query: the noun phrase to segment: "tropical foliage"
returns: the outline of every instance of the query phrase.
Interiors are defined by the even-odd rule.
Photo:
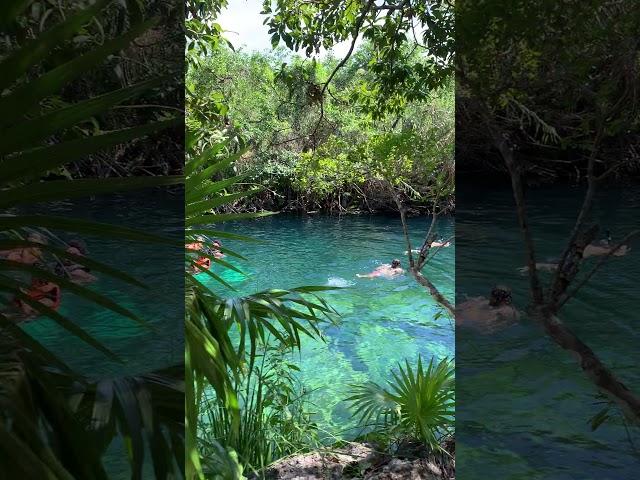
[[[44,264],[25,264],[3,256],[0,260],[0,303],[4,308],[0,316],[2,365],[0,376],[0,463],[7,478],[108,479],[102,457],[115,436],[125,440],[134,478],[141,476],[145,449],[151,453],[156,475],[162,479],[178,471],[183,458],[177,453],[183,443],[182,392],[181,375],[172,369],[137,376],[97,380],[77,374],[13,322],[13,299],[20,300],[113,360],[120,361],[108,348],[78,325],[77,319],[68,318],[24,294],[30,288],[23,278],[37,278],[55,282],[64,290],[148,327],[147,323],[136,314],[92,290],[55,275]],[[112,1],[99,1],[88,7],[66,12],[56,24],[49,26],[45,19],[58,17],[58,11],[47,10],[40,19],[40,32],[32,38],[15,37],[18,41],[0,60],[0,106],[4,119],[0,124],[0,174],[1,206],[6,213],[0,219],[1,250],[38,249],[41,260],[65,258],[140,288],[142,284],[130,275],[82,256],[69,254],[53,232],[62,230],[87,235],[111,236],[122,240],[176,242],[121,227],[46,215],[27,215],[20,213],[20,208],[28,204],[181,182],[179,177],[162,177],[41,181],[48,174],[90,154],[146,136],[180,123],[179,117],[111,131],[78,134],[78,126],[102,115],[128,100],[160,86],[165,79],[148,80],[88,98],[79,95],[74,102],[58,102],[56,96],[74,81],[99,66],[150,28],[154,22],[139,21],[112,38],[104,38],[100,45],[92,44],[75,53],[72,42]],[[42,2],[4,1],[0,9],[3,26],[15,33],[32,19],[21,14],[30,5],[31,15]]]
[[[358,417],[361,424],[376,433],[383,433],[388,444],[397,443],[404,438],[418,439],[434,451],[440,450],[443,437],[452,434],[455,402],[453,385],[454,367],[450,360],[445,359],[436,364],[433,358],[425,369],[420,356],[415,369],[407,360],[404,365],[397,365],[398,372],[392,372],[392,378],[389,382],[389,388],[385,388],[372,381],[363,385],[354,386],[352,396],[348,399],[352,404],[354,415]]]
[[[239,252],[213,244],[213,238],[245,242],[253,241],[218,225],[222,222],[248,219],[286,208],[360,209],[375,197],[378,204],[369,209],[385,209],[395,204],[394,195],[401,193],[416,206],[445,203],[452,198],[453,133],[453,94],[451,78],[450,7],[438,4],[411,7],[410,2],[390,6],[386,30],[378,27],[386,15],[368,5],[355,3],[344,13],[341,2],[326,2],[317,8],[336,8],[341,20],[310,5],[312,21],[299,31],[293,19],[300,5],[292,1],[265,5],[266,21],[273,30],[273,48],[281,38],[288,48],[327,46],[366,30],[368,41],[348,58],[301,59],[280,48],[266,54],[238,52],[224,40],[216,18],[227,2],[187,2],[188,72],[186,82],[187,128],[186,203],[186,338],[187,478],[235,479],[261,469],[282,456],[312,448],[316,443],[315,429],[296,378],[296,366],[283,360],[293,350],[299,348],[301,335],[321,338],[324,324],[335,321],[335,314],[320,296],[324,287],[304,287],[287,291],[271,290],[238,298],[223,277],[227,268],[242,273],[234,259],[243,260]],[[406,38],[414,23],[424,25],[440,17],[444,24],[437,40],[421,30],[422,42],[433,42],[434,56],[424,54],[425,44]],[[435,425],[423,423],[418,438],[435,439],[450,407],[446,400]],[[195,268],[197,259],[209,258],[212,268],[200,272]],[[424,370],[420,362],[417,373],[421,379],[440,368]],[[396,67],[383,70],[389,59]],[[424,381],[415,386],[422,395]]]
[[[253,190],[229,193],[230,189],[247,175],[237,175],[216,180],[211,177],[232,167],[239,154],[229,155],[226,142],[207,147],[195,133],[188,136],[189,152],[185,169],[186,179],[186,244],[202,244],[199,250],[188,249],[185,256],[186,294],[185,345],[186,375],[187,478],[203,477],[205,472],[214,473],[212,465],[234,465],[234,455],[243,465],[258,468],[271,462],[286,445],[286,440],[293,442],[292,436],[301,433],[281,423],[283,436],[267,439],[263,435],[271,435],[277,423],[274,412],[273,395],[284,395],[291,399],[294,394],[290,383],[280,379],[274,384],[273,375],[265,366],[277,363],[271,356],[276,352],[299,348],[301,335],[321,338],[320,324],[333,321],[334,312],[316,293],[325,287],[302,287],[290,290],[270,290],[239,298],[227,298],[202,278],[207,277],[230,293],[234,290],[219,274],[227,268],[242,273],[237,267],[211,253],[212,239],[253,240],[214,227],[220,222],[251,218],[266,214],[211,213],[229,202],[253,194]],[[194,256],[210,258],[213,268],[194,272],[195,262]],[[243,259],[239,253],[220,246],[225,255]],[[257,431],[267,424],[271,427],[262,433],[262,443],[258,442]],[[198,437],[198,427],[204,419],[203,435]],[[263,363],[257,367],[258,352],[262,352]],[[265,389],[275,386],[277,390],[267,393]],[[233,331],[239,331],[236,339]]]
[[[219,118],[223,129],[233,142],[249,149],[237,164],[240,172],[251,171],[253,181],[267,187],[260,193],[237,205],[242,209],[351,210],[395,210],[395,204],[387,189],[390,179],[408,194],[414,191],[425,193],[430,189],[430,176],[440,170],[453,172],[453,83],[450,79],[423,100],[408,104],[403,115],[375,121],[362,105],[356,94],[372,76],[366,66],[373,54],[372,45],[364,44],[332,79],[332,87],[320,108],[317,95],[339,61],[332,58],[309,61],[290,56],[281,49],[268,54],[235,52],[221,47],[214,56],[202,58],[197,66],[191,68],[187,78],[188,100],[188,123],[191,128],[205,128],[210,138],[220,140],[221,129],[216,132],[211,119]],[[449,185],[453,186],[453,175],[449,175]]]
[[[465,139],[458,150],[458,168],[473,169],[482,164],[505,171],[504,162],[496,162],[493,154],[496,132],[509,140],[528,161],[523,167],[532,181],[553,181],[559,178],[585,179],[588,162],[596,138],[600,159],[596,166],[596,173],[638,173],[638,156],[634,146],[638,143],[639,127],[635,92],[638,87],[637,45],[632,41],[640,13],[637,3],[632,1],[599,1],[570,2],[561,10],[552,2],[540,1],[514,3],[508,2],[465,2],[458,5],[457,29],[458,47],[457,68],[459,87],[456,92],[458,99],[460,137]]]

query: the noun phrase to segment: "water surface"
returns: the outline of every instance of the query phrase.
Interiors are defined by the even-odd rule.
[[[622,421],[614,418],[592,433],[589,421],[603,407],[594,387],[582,373],[573,357],[555,345],[538,325],[524,318],[519,324],[490,335],[483,335],[474,330],[459,328],[456,333],[457,429],[458,477],[468,480],[491,478],[510,479],[635,479],[640,469],[638,452],[634,453]],[[524,310],[528,300],[527,278],[516,270],[525,263],[521,237],[514,211],[511,191],[507,188],[480,189],[463,185],[458,187],[456,285],[457,302],[462,302],[466,296],[486,296],[493,285],[500,283],[513,287],[515,305]],[[640,245],[636,242],[628,256],[611,259],[574,298],[566,304],[560,316],[632,390],[640,391],[640,337],[637,288],[640,275]],[[529,191],[530,222],[538,247],[538,261],[548,261],[559,256],[578,212],[584,191],[570,188],[546,188]],[[640,188],[615,189],[602,191],[597,200],[593,218],[605,229],[610,229],[615,241],[640,226]],[[587,259],[588,270],[594,263],[595,259]],[[549,281],[550,274],[542,274],[543,281]]]
[[[407,359],[414,365],[419,353],[426,359],[452,357],[454,352],[452,323],[446,316],[434,319],[440,309],[421,286],[409,274],[393,279],[375,279],[357,278],[356,273],[368,273],[377,266],[398,257],[407,266],[404,241],[399,218],[392,216],[346,216],[340,217],[282,215],[224,225],[225,230],[260,239],[261,243],[224,242],[225,246],[240,252],[250,261],[236,263],[249,275],[246,279],[231,270],[222,276],[237,288],[240,294],[247,294],[270,288],[288,288],[306,285],[332,285],[346,288],[322,294],[341,315],[341,325],[325,327],[326,343],[303,338],[302,352],[293,356],[301,370],[300,377],[305,388],[313,391],[310,396],[314,418],[326,435],[350,438],[359,433],[344,400],[349,396],[349,386],[371,380],[384,384],[397,364]],[[454,246],[442,249],[424,271],[449,299],[454,297]],[[429,219],[411,219],[414,248],[419,248],[429,225]],[[446,218],[439,221],[438,233],[446,238],[453,234],[453,220]],[[209,281],[206,275],[200,274],[202,280]]]
[[[146,284],[148,288],[140,288],[96,272],[98,280],[89,287],[132,311],[156,330],[142,327],[130,319],[83,299],[63,290],[59,312],[84,329],[117,355],[124,363],[119,363],[110,359],[47,318],[39,318],[23,325],[24,329],[77,372],[93,379],[135,375],[182,363],[184,356],[184,271],[183,248],[163,245],[155,245],[94,236],[83,236],[91,258],[126,272]],[[107,223],[139,229],[150,233],[182,239],[183,235],[183,195],[159,189],[152,189],[136,194],[102,196],[34,206],[29,209],[29,213],[48,214]],[[106,454],[105,464],[110,477],[115,480],[130,478],[129,467],[124,447],[118,438]],[[155,478],[148,464],[145,468],[144,478]],[[75,238],[75,234],[55,231],[64,239]]]

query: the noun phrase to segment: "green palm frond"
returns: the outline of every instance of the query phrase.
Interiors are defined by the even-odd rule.
[[[322,339],[321,324],[335,321],[335,313],[318,294],[330,287],[303,287],[287,290],[273,289],[238,298],[225,298],[202,281],[203,275],[211,278],[222,288],[233,291],[233,287],[219,274],[226,269],[241,272],[240,268],[207,252],[207,247],[211,248],[211,238],[227,238],[243,242],[254,241],[248,237],[214,228],[221,222],[259,218],[273,212],[241,213],[228,213],[222,209],[230,206],[237,200],[256,193],[261,189],[238,189],[238,182],[244,181],[249,175],[228,174],[244,151],[233,153],[227,151],[229,141],[225,141],[208,146],[199,151],[196,136],[188,132],[187,140],[186,181],[186,243],[203,243],[201,251],[185,250],[186,317],[185,338],[186,347],[187,479],[204,478],[203,462],[200,457],[197,429],[203,392],[208,385],[215,393],[216,399],[227,418],[230,438],[236,437],[247,419],[242,418],[240,401],[235,387],[241,379],[243,372],[252,371],[259,346],[268,343],[267,337],[289,349],[300,348],[302,335]],[[228,474],[222,478],[241,478],[242,470],[235,467],[239,461],[225,446],[214,441],[210,443],[210,455],[219,456],[204,463],[228,467]],[[197,256],[211,259],[211,269],[196,273],[192,271]],[[244,260],[242,255],[225,247],[215,248],[223,254]]]
[[[97,261],[71,254],[52,232],[63,231],[142,242],[182,243],[147,233],[116,226],[51,215],[25,215],[19,211],[24,205],[91,195],[183,183],[182,177],[160,177],[42,181],[50,172],[93,153],[179,125],[184,120],[177,118],[71,139],[67,134],[80,123],[110,111],[113,107],[162,85],[168,78],[155,78],[61,107],[43,108],[50,98],[127,46],[157,22],[153,20],[136,23],[125,33],[79,55],[66,55],[69,59],[47,69],[42,64],[53,52],[67,49],[71,39],[114,1],[98,0],[93,5],[68,14],[62,21],[0,60],[0,156],[0,208],[6,212],[0,216],[0,250],[39,248],[44,259],[66,259],[141,288],[145,286],[130,275]],[[168,383],[164,373],[92,383],[78,375],[8,318],[7,313],[0,313],[0,463],[9,478],[39,478],[55,480],[92,479],[107,480],[102,463],[104,448],[117,435],[123,435],[130,446],[132,469],[138,476],[142,463],[139,432],[145,432],[158,478],[168,478],[167,472],[183,472],[184,424],[182,394],[183,386]],[[53,274],[46,266],[29,265],[0,258],[0,307],[11,307],[14,297],[19,299],[75,336],[114,360],[119,360],[108,348],[70,319],[24,294],[29,286],[23,279],[28,276],[52,280],[64,290],[145,325],[145,321],[129,310],[90,289]],[[0,5],[0,27],[8,26],[17,19],[29,2],[21,0],[8,0]],[[31,232],[38,232],[50,239],[48,245],[26,240]],[[89,429],[92,419],[102,426],[99,430]],[[108,407],[104,394],[107,390],[113,393]],[[26,75],[35,69],[39,71],[39,76]]]
[[[415,370],[407,360],[404,365],[398,365],[398,372],[392,372],[392,379],[388,383],[390,388],[385,388],[374,382],[352,387],[352,394],[348,399],[361,425],[388,432],[394,435],[403,434],[418,439],[430,448],[436,450],[440,449],[439,440],[453,422],[455,405],[453,383],[454,370],[452,361],[445,359],[435,364],[433,358],[425,369],[421,358],[419,356]]]

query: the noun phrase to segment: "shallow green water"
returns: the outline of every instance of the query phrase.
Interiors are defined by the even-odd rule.
[[[576,361],[547,338],[542,329],[525,318],[519,324],[490,335],[483,335],[464,327],[456,331],[457,437],[458,477],[467,480],[492,478],[509,479],[637,479],[640,466],[638,453],[634,454],[621,420],[608,421],[593,433],[588,422],[602,407],[594,388],[582,373]],[[511,192],[506,189],[471,189],[463,185],[458,188],[456,280],[458,302],[464,300],[464,295],[485,296],[495,283],[508,284],[514,289],[514,304],[524,310],[528,297],[527,278],[516,271],[524,262],[522,243],[513,210]],[[640,275],[640,244],[636,241],[629,256],[612,259],[563,309],[560,316],[633,391],[640,391],[640,337],[637,288]],[[530,224],[538,241],[539,261],[548,261],[559,255],[577,214],[582,192],[575,189],[548,188],[530,191]],[[610,228],[614,241],[640,225],[640,189],[609,189],[599,196],[594,217],[603,229]]]
[[[447,318],[433,319],[438,308],[421,286],[409,275],[390,280],[356,278],[356,273],[368,273],[380,264],[399,258],[406,264],[405,248],[399,218],[382,216],[352,216],[337,217],[280,215],[251,221],[225,225],[226,230],[260,239],[263,243],[224,242],[226,246],[242,253],[250,262],[237,262],[249,277],[245,279],[233,271],[224,272],[223,277],[237,288],[242,295],[273,287],[284,288],[306,285],[333,285],[347,288],[322,294],[342,316],[340,326],[325,328],[326,342],[304,339],[301,353],[293,356],[301,369],[300,378],[306,388],[313,391],[310,398],[319,427],[330,435],[350,437],[358,433],[344,401],[350,384],[371,380],[384,383],[397,363],[404,360],[415,361],[420,353],[424,358],[452,356],[454,347],[452,323]],[[431,278],[450,299],[454,297],[454,246],[441,250],[427,269]],[[428,219],[413,219],[411,224],[415,249],[427,230]],[[444,218],[439,224],[439,234],[447,238],[453,234],[453,220]],[[199,275],[202,280],[209,281],[207,275]]]
[[[179,248],[87,236],[83,236],[91,258],[127,272],[148,285],[146,290],[100,274],[91,288],[132,311],[155,328],[157,333],[142,327],[127,318],[63,291],[61,305],[59,311],[91,334],[120,357],[124,364],[112,361],[47,318],[39,318],[22,326],[23,328],[78,372],[93,378],[101,378],[143,373],[183,362],[184,354],[183,326],[184,318],[184,291],[183,250]],[[183,215],[182,194],[174,195],[158,190],[150,190],[140,194],[112,196],[51,204],[32,208],[33,213],[46,213],[137,228],[152,233],[182,238]],[[124,448],[117,440],[109,450],[105,462],[110,478],[117,480],[131,478]],[[145,468],[145,478],[153,478],[152,470]],[[66,240],[75,235],[61,234]]]

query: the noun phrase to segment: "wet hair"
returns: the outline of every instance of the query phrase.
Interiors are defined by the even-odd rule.
[[[504,304],[509,305],[512,303],[512,295],[510,290],[508,287],[500,286],[495,286],[491,291],[489,299],[489,305],[494,307],[499,306]]]
[[[58,276],[62,277],[66,277],[67,276],[67,272],[63,264],[61,263],[56,263],[55,267],[54,268],[54,273]]]
[[[222,242],[221,241],[216,239],[217,240],[213,240],[212,245],[216,247],[220,247],[222,246]]]
[[[391,265],[392,268],[397,268],[401,266],[401,264],[400,260],[396,259],[393,259],[395,260],[392,260]]]

